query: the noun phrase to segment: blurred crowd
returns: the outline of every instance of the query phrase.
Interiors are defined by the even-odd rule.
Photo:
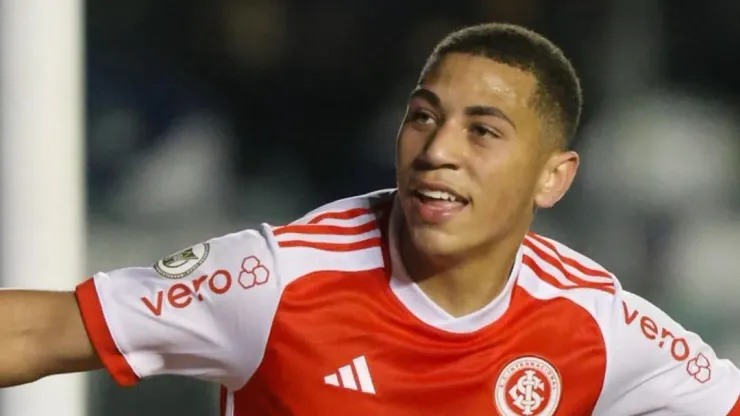
[[[592,257],[618,275],[627,289],[645,296],[715,345],[721,354],[740,362],[738,255],[733,252],[740,244],[740,134],[740,48],[739,1],[715,0],[700,2],[653,0],[465,0],[451,1],[227,0],[87,0],[87,44],[89,271],[148,263],[197,241],[264,222],[281,223],[333,199],[394,186],[393,163],[394,139],[407,96],[429,51],[447,32],[469,24],[499,20],[522,24],[543,33],[563,48],[582,77],[586,107],[576,147],[583,157],[582,169],[572,192],[557,208],[539,215],[535,230],[555,238]],[[107,375],[98,375],[93,386],[93,415],[208,414],[214,408],[213,389],[200,383],[171,378],[143,382],[144,387],[126,391],[115,390]]]

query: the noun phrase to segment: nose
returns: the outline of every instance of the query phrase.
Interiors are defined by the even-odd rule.
[[[460,166],[461,158],[464,152],[465,141],[464,132],[460,125],[453,120],[448,119],[428,137],[423,150],[419,155],[416,161],[416,168],[422,170],[445,169],[450,169],[457,170]]]

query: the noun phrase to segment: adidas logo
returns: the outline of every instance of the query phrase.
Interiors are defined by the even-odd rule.
[[[325,384],[363,392],[363,393],[376,394],[375,390],[366,360],[363,355],[354,359],[351,364],[339,368],[337,372],[328,375],[324,377]]]

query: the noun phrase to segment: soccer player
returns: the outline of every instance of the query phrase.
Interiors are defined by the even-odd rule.
[[[222,406],[224,415],[503,415],[507,416],[596,415],[740,415],[740,371],[731,362],[718,358],[712,348],[644,299],[623,290],[617,278],[593,261],[554,240],[529,232],[536,210],[551,207],[566,194],[576,173],[580,157],[568,148],[581,112],[581,91],[574,69],[558,48],[543,37],[515,25],[487,24],[449,34],[432,52],[410,97],[397,140],[397,188],[332,202],[289,224],[242,231],[197,244],[147,267],[126,268],[96,275],[70,293],[2,291],[0,299],[0,386],[16,385],[57,373],[91,370],[104,366],[118,383],[129,387],[142,378],[165,374],[190,376],[222,384]]]

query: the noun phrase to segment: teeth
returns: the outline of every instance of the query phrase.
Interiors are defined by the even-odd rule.
[[[425,197],[432,199],[448,201],[454,202],[458,202],[460,200],[456,196],[447,192],[435,190],[418,190],[419,193]]]

